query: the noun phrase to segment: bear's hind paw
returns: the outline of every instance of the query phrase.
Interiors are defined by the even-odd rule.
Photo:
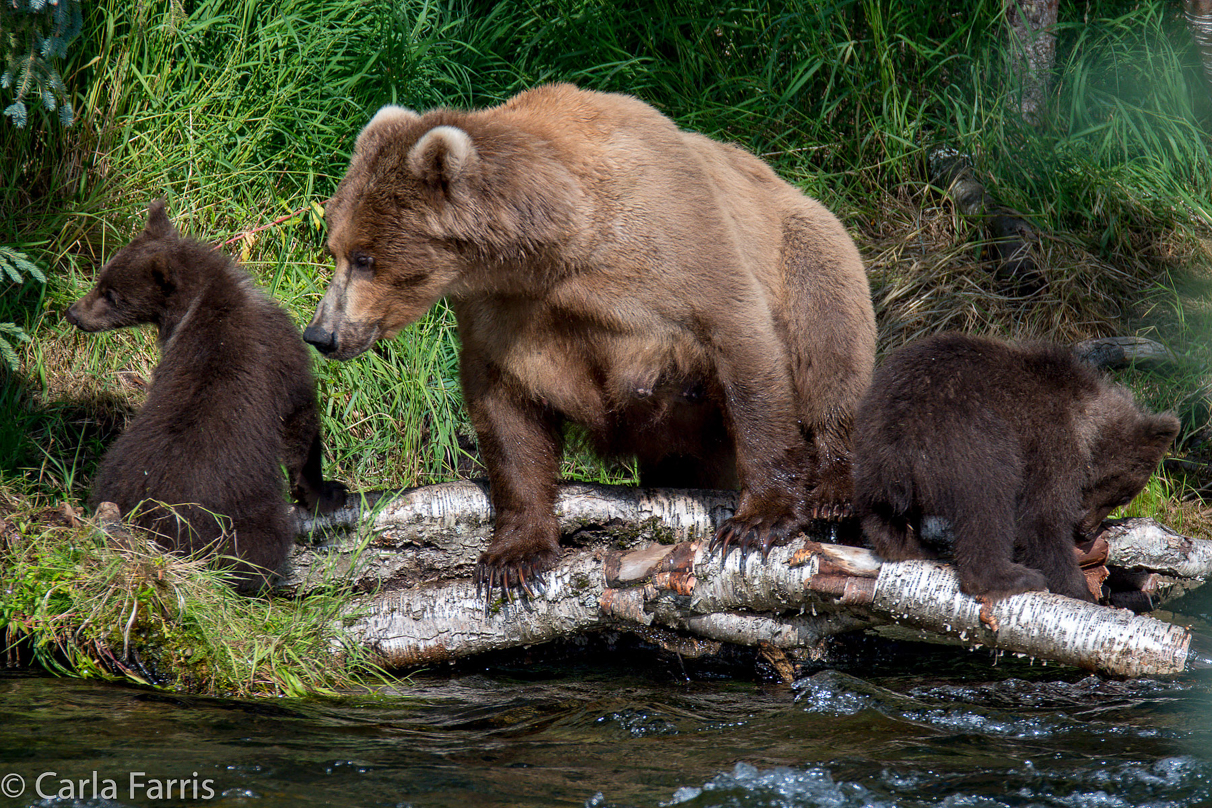
[[[982,569],[978,577],[961,568],[960,573],[961,591],[989,604],[1015,595],[1035,591],[1046,591],[1048,587],[1046,578],[1042,572],[1019,564],[1010,564],[1004,567]]]

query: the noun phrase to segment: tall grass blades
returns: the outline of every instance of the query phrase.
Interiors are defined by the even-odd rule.
[[[13,348],[21,364],[3,401],[21,416],[23,448],[2,482],[50,492],[69,477],[81,491],[104,444],[134,405],[157,355],[149,331],[83,336],[63,325],[58,312],[86,289],[97,267],[138,229],[148,200],[164,193],[183,229],[217,242],[294,211],[319,208],[337,184],[356,134],[379,104],[489,106],[540,82],[569,80],[593,89],[634,93],[690,128],[746,146],[843,216],[869,260],[884,349],[942,328],[1065,339],[1150,330],[1182,350],[1201,343],[1208,321],[1202,284],[1209,228],[1209,109],[1178,10],[1163,0],[1131,4],[1101,0],[1063,7],[1050,113],[1041,127],[1023,126],[1008,105],[1001,0],[765,2],[740,6],[697,0],[652,4],[595,0],[453,0],[288,0],[271,7],[253,0],[136,4],[103,0],[85,7],[84,30],[63,68],[78,117],[72,130],[0,128],[0,236],[50,271],[45,289],[0,312],[33,338]],[[457,340],[450,311],[441,304],[396,339],[347,364],[317,363],[331,467],[356,488],[398,487],[443,479],[475,467],[457,379]],[[999,290],[980,239],[980,222],[960,219],[944,195],[927,187],[922,155],[935,142],[967,150],[991,193],[1039,223],[1048,288],[1032,298]],[[228,246],[304,324],[327,283],[323,218],[308,212]],[[614,473],[574,456],[565,473],[588,477]]]

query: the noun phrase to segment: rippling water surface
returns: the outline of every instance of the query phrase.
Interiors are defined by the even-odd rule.
[[[175,696],[127,687],[19,674],[0,675],[0,787],[25,789],[0,805],[121,806],[125,805],[372,806],[982,806],[1212,806],[1212,679],[1200,678],[1115,682],[1072,671],[944,648],[862,642],[834,669],[820,670],[790,686],[682,667],[678,660],[653,654],[544,664],[504,663],[454,675],[419,675],[412,686],[335,701],[236,701]]]

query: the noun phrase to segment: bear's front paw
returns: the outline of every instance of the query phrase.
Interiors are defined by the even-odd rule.
[[[329,514],[341,509],[345,506],[348,495],[348,487],[338,481],[329,481],[325,480],[323,489],[318,498],[315,507],[320,514]]]
[[[801,532],[803,520],[788,516],[776,517],[756,516],[744,517],[738,514],[725,521],[717,531],[709,547],[711,554],[721,549],[724,560],[732,546],[741,549],[742,565],[749,553],[755,549],[760,549],[764,561],[773,547],[784,545]]]
[[[536,590],[542,591],[542,574],[555,566],[559,556],[558,538],[510,531],[503,536],[499,530],[492,542],[479,559],[474,572],[477,588],[477,596],[485,595],[487,604],[492,598],[494,589],[499,588],[503,598],[512,600],[513,590],[517,590],[534,599]]]

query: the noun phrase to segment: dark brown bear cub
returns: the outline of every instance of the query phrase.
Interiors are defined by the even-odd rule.
[[[101,268],[95,287],[67,311],[68,320],[84,331],[93,332],[147,323],[157,325],[161,356],[145,406],[104,456],[92,489],[91,505],[110,500],[155,535],[163,547],[188,553],[215,552],[240,559],[232,564],[243,589],[257,589],[286,557],[293,541],[280,464],[286,467],[293,497],[303,507],[328,511],[344,504],[345,487],[321,478],[322,446],[309,352],[296,326],[281,308],[255,287],[247,274],[219,252],[181,236],[168,219],[163,200],[152,202],[145,230]]]
[[[1171,414],[1153,415],[1136,406],[1129,391],[1108,381],[1068,351],[1057,346],[1014,344],[953,333],[924,339],[896,352],[875,373],[872,387],[859,406],[854,425],[855,507],[866,535],[879,555],[889,560],[930,557],[919,541],[921,518],[934,515],[950,521],[954,536],[954,558],[963,592],[989,601],[1041,588],[1083,600],[1093,600],[1074,553],[1075,538],[1096,528],[1111,510],[1128,502],[1141,490],[1177,434],[1179,423]]]

